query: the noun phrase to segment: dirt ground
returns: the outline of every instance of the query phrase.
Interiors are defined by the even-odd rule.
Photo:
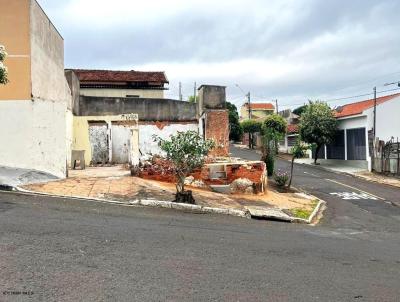
[[[175,184],[142,179],[142,178],[128,176],[129,171],[120,166],[115,166],[111,167],[90,167],[85,170],[76,170],[70,171],[69,178],[62,180],[24,186],[23,188],[32,191],[56,195],[89,198],[99,198],[112,200],[127,201],[138,199],[153,199],[166,201],[170,201],[174,200],[175,188]],[[272,188],[269,184],[265,193],[257,195],[226,194],[216,193],[208,189],[203,189],[188,187],[192,191],[197,204],[205,206],[224,208],[242,209],[246,206],[276,207],[283,209],[297,209],[312,210],[312,200],[306,196],[294,192],[288,193],[281,193]]]

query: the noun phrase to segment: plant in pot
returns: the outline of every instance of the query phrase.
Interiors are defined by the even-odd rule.
[[[161,137],[154,135],[153,138],[158,144],[161,150],[165,152],[167,158],[171,163],[176,176],[176,189],[175,202],[188,203],[194,204],[195,201],[190,190],[185,191],[185,179],[196,169],[201,168],[208,153],[215,145],[214,141],[210,140],[204,140],[196,131],[187,131],[185,132],[179,132],[175,135],[171,135],[169,139],[162,139]]]

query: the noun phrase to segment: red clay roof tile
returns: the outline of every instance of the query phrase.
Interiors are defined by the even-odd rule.
[[[345,117],[360,114],[367,109],[372,108],[374,105],[374,99],[370,99],[368,100],[362,101],[344,105],[337,108],[336,108],[334,113],[337,118]],[[396,94],[390,95],[377,98],[377,103],[378,105],[382,103],[390,100],[396,97],[400,96],[400,92]]]
[[[99,70],[73,69],[70,69],[75,72],[81,82],[144,82],[154,82],[169,83],[164,72],[158,72],[136,71],[133,70],[129,71]]]
[[[251,109],[256,110],[274,110],[275,108],[273,104],[271,103],[251,103]],[[248,107],[248,103],[245,103],[244,106],[247,107]]]
[[[291,124],[287,125],[287,133],[298,133],[298,125],[296,124]]]

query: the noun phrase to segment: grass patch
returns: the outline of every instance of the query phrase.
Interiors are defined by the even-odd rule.
[[[298,208],[291,209],[289,210],[291,214],[295,217],[304,219],[308,219],[319,202],[320,201],[316,199],[311,202],[311,204],[312,210],[309,210]]]
[[[304,219],[308,219],[308,218],[311,214],[311,212],[312,211],[303,209],[295,208],[289,210],[291,214],[295,217]]]

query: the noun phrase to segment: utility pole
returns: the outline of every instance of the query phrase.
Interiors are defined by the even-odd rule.
[[[194,82],[194,101],[196,104],[196,94],[197,86],[196,82]]]
[[[373,125],[373,131],[374,143],[375,145],[376,135],[376,114],[377,100],[376,89],[376,85],[373,90],[374,90],[374,111],[373,109],[374,114]]]
[[[179,82],[179,98],[181,102],[183,100],[182,93],[182,84],[183,83]]]
[[[252,117],[251,100],[250,93],[249,91],[247,95],[248,101],[248,111],[249,119],[250,121]],[[253,138],[253,134],[251,133],[249,133],[249,149],[252,149]]]
[[[278,114],[279,113],[278,106],[278,100],[277,99],[275,100],[276,106],[276,113]]]
[[[250,92],[248,92],[247,96],[246,94],[248,101],[248,111],[249,119],[253,118],[252,117],[252,113],[251,104]]]

